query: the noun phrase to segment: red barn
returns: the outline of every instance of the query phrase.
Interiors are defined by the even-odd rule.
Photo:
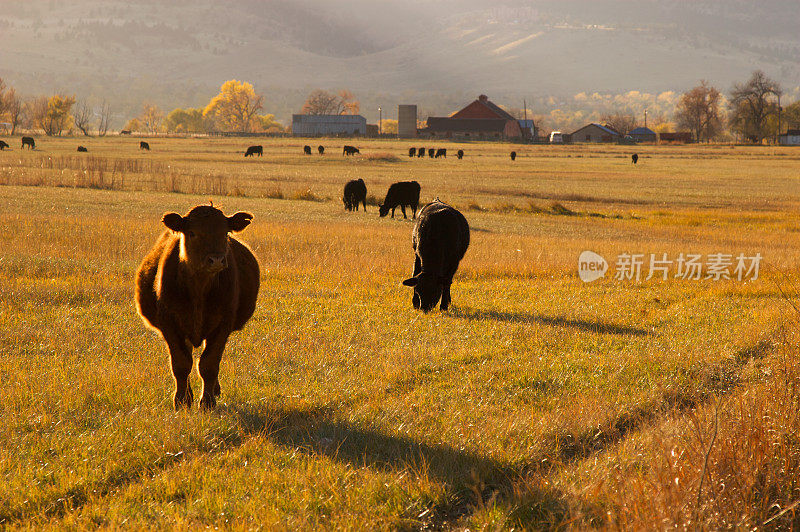
[[[518,120],[488,99],[487,95],[480,95],[477,99],[459,111],[448,117],[428,117],[426,128],[419,130],[418,135],[425,137],[460,138],[467,139],[502,139],[528,137],[535,135],[534,127],[530,125],[532,121]]]

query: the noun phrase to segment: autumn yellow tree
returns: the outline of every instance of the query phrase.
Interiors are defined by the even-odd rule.
[[[73,120],[71,113],[72,108],[76,100],[74,96],[70,97],[58,94],[50,98],[42,97],[38,98],[31,103],[30,110],[34,124],[40,128],[49,136],[60,136],[64,130],[72,128]]]
[[[157,133],[160,127],[164,117],[164,114],[157,105],[150,103],[145,103],[143,106],[142,112],[139,118],[140,122],[150,134]]]
[[[256,94],[253,86],[249,83],[236,80],[229,80],[222,85],[219,94],[212,99],[203,111],[203,116],[212,119],[219,130],[226,131],[248,132],[252,131],[257,112],[263,108],[263,96]]]

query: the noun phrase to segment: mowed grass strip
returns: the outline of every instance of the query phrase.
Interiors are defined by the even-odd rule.
[[[599,526],[661,519],[659,512],[622,512],[614,521],[601,517],[621,504],[618,491],[595,488],[613,464],[584,475],[583,461],[620,451],[671,416],[685,416],[716,398],[759,382],[765,373],[754,370],[786,344],[778,326],[789,314],[776,282],[797,276],[796,176],[787,170],[754,182],[742,178],[718,194],[713,189],[733,167],[752,180],[786,162],[772,151],[723,152],[696,175],[698,156],[711,158],[711,148],[650,148],[636,169],[622,157],[624,149],[531,149],[511,167],[503,146],[474,144],[476,162],[367,159],[353,162],[336,155],[304,156],[292,140],[265,142],[265,162],[239,159],[234,141],[157,140],[152,155],[185,173],[212,172],[256,188],[277,178],[286,191],[312,190],[323,202],[213,194],[214,205],[255,213],[254,224],[241,235],[262,262],[262,286],[256,314],[246,328],[232,337],[222,362],[222,403],[215,413],[172,413],[171,384],[164,343],[140,323],[132,303],[132,276],[139,261],[161,230],[160,215],[208,201],[210,190],[197,195],[130,189],[0,186],[0,317],[1,433],[0,464],[0,521],[17,526],[255,526],[353,528],[417,528],[425,526],[553,526],[568,522]],[[393,179],[416,179],[423,183],[423,197],[495,205],[550,198],[599,179],[587,198],[555,199],[577,213],[600,209],[619,218],[491,210],[466,211],[473,230],[472,244],[453,285],[453,310],[424,315],[411,310],[410,291],[399,284],[411,271],[410,220],[378,219],[377,212],[345,214],[338,198],[345,180],[363,176],[378,197]],[[621,253],[762,253],[766,265],[759,281],[616,281],[612,261]],[[576,278],[577,256],[585,249],[598,251],[612,263],[607,279],[586,285]],[[120,139],[97,141],[98,156],[118,157]],[[41,150],[67,151],[67,140],[47,140]],[[661,446],[639,446],[654,460],[662,455]],[[384,142],[366,148],[388,153]],[[125,173],[124,183],[137,183],[134,173]]]

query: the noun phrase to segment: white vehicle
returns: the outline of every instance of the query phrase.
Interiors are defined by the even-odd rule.
[[[552,144],[562,144],[563,142],[563,136],[562,132],[558,131],[554,131],[550,133],[549,142]]]

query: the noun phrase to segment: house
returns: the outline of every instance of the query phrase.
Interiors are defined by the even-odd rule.
[[[637,127],[629,132],[628,136],[632,137],[636,142],[650,142],[655,143],[657,139],[656,133],[650,129],[646,127]]]
[[[615,143],[619,141],[621,137],[619,133],[608,126],[604,126],[596,123],[591,123],[577,130],[570,134],[571,141],[575,143],[583,142],[600,143]]]
[[[689,143],[693,142],[693,137],[691,132],[675,132],[669,133],[663,132],[659,134],[659,141],[663,143],[664,142],[681,143]]]
[[[366,119],[360,115],[314,115],[292,114],[292,132],[293,136],[311,137],[322,136],[362,136],[367,134],[367,126]]]
[[[482,140],[489,139],[534,138],[536,134],[536,128],[532,120],[518,120],[488,99],[487,95],[480,95],[477,99],[459,111],[448,117],[428,117],[426,127],[418,130],[418,136],[433,138],[453,138]]]
[[[800,129],[790,129],[784,134],[779,135],[778,139],[779,145],[794,146],[800,146]]]

